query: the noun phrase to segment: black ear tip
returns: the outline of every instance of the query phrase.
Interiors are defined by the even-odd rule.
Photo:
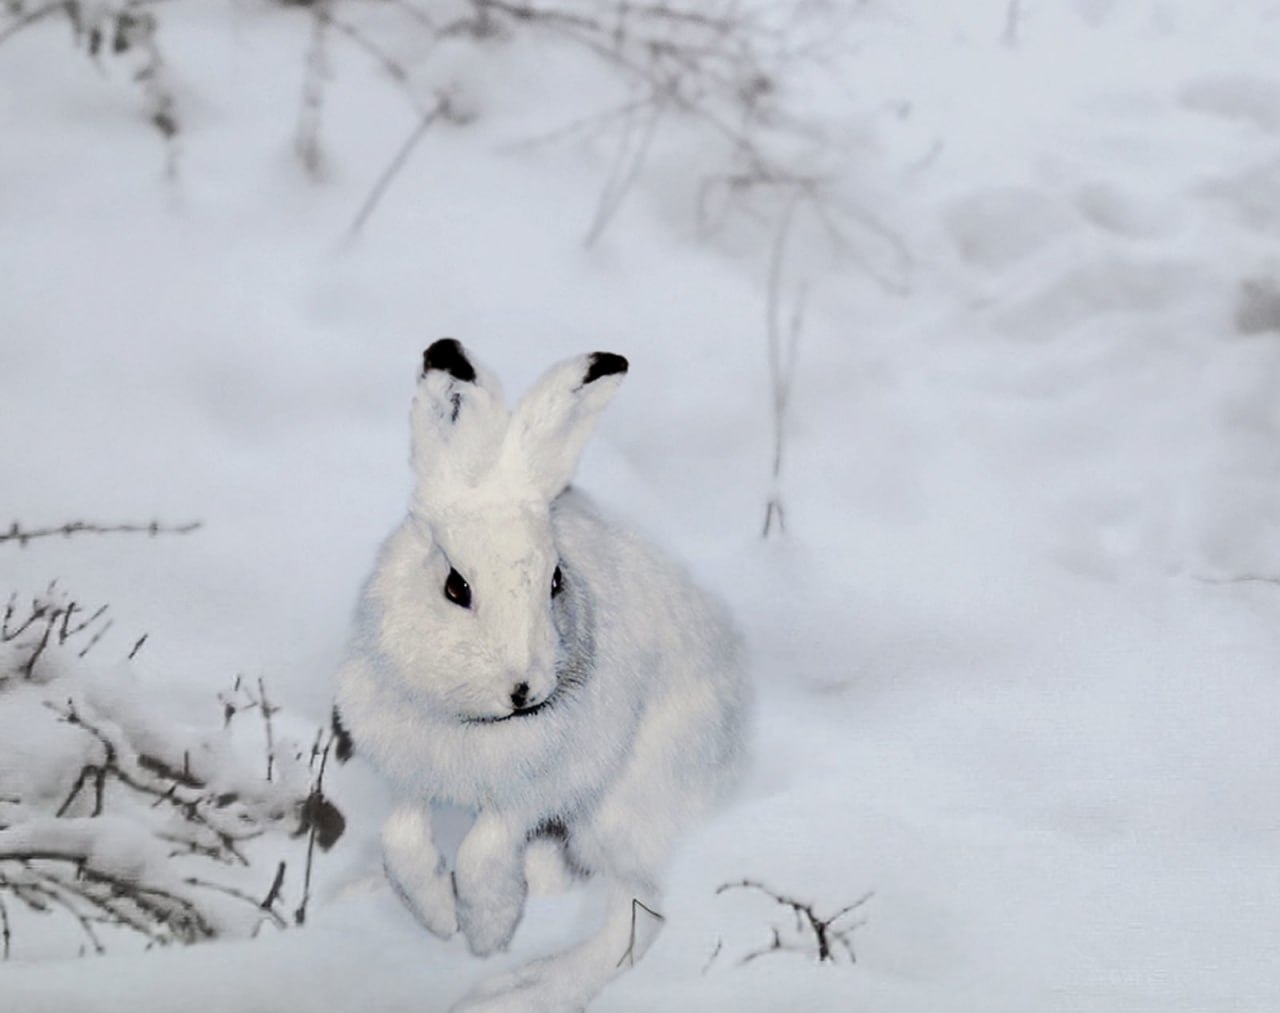
[[[475,369],[467,358],[461,343],[452,338],[443,338],[430,345],[423,353],[423,375],[434,369],[442,370],[462,382],[474,382],[476,378]]]
[[[603,352],[594,352],[590,357],[589,367],[583,380],[584,385],[607,376],[625,374],[629,367],[628,360],[624,357],[615,353]]]

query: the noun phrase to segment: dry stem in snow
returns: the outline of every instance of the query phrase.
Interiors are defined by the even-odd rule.
[[[788,930],[776,924],[771,926],[769,943],[744,955],[738,962],[740,967],[762,956],[779,952],[795,952],[813,955],[820,962],[836,962],[842,952],[852,964],[856,962],[852,939],[854,932],[865,923],[863,919],[846,920],[860,911],[873,895],[869,892],[825,917],[818,913],[817,905],[779,893],[757,881],[745,879],[721,885],[715,892],[720,895],[732,890],[746,890],[760,893],[791,912],[794,925]],[[722,948],[718,945],[711,961],[718,955]]]
[[[727,167],[718,178],[770,185],[818,186],[820,178],[796,166],[786,154],[771,150],[773,137],[803,131],[802,119],[787,109],[781,84],[791,66],[806,59],[808,47],[792,38],[791,26],[768,10],[736,2],[680,3],[666,1],[585,3],[570,0],[554,3],[473,0],[474,18],[444,27],[443,32],[469,31],[487,37],[537,29],[598,56],[619,74],[631,93],[627,100],[605,111],[588,115],[546,139],[615,132],[615,153],[586,239],[589,246],[599,239],[627,198],[649,157],[660,124],[683,116],[726,152]]]
[[[197,530],[202,526],[202,522],[191,522],[179,525],[168,525],[154,520],[144,524],[126,523],[104,525],[92,522],[74,521],[51,527],[25,528],[18,522],[13,520],[8,529],[0,532],[0,543],[13,541],[25,548],[31,540],[57,536],[69,537],[80,534],[143,533],[153,537],[162,534],[186,534]]]
[[[12,0],[8,5],[11,20],[0,28],[0,44],[44,18],[62,14],[70,21],[75,42],[101,67],[104,53],[117,62],[127,62],[144,98],[147,119],[165,141],[167,175],[173,178],[177,174],[179,119],[168,64],[158,42],[159,20],[153,10],[160,0],[127,0],[123,3],[86,3],[81,0],[56,0],[30,8],[21,0]]]
[[[330,74],[330,64],[327,41],[330,18],[331,0],[314,0],[311,9],[312,15],[311,36],[305,59],[303,88],[299,120],[295,141],[295,150],[306,172],[314,179],[322,178],[324,161],[321,137],[325,90]]]
[[[779,225],[770,262],[766,318],[766,343],[771,395],[771,416],[773,431],[773,449],[770,485],[761,537],[768,538],[775,522],[779,533],[785,532],[785,514],[781,489],[781,481],[790,404],[803,320],[804,293],[802,288],[796,298],[793,311],[787,322],[783,322],[783,272],[787,242],[798,201],[798,195],[787,206]]]

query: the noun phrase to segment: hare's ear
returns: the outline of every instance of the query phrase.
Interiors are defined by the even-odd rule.
[[[426,348],[411,415],[412,439],[412,462],[418,482],[418,500],[429,500],[452,484],[470,484],[493,463],[507,426],[508,414],[502,389],[495,377],[476,362],[458,341],[446,337]]]
[[[614,353],[596,352],[564,361],[551,368],[525,395],[514,410],[503,450],[503,463],[515,471],[522,472],[534,488],[548,499],[554,498],[568,485],[582,450],[593,430],[600,413],[613,397],[628,369],[627,359]]]

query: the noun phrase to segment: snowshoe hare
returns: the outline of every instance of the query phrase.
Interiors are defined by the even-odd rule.
[[[335,718],[392,785],[398,802],[382,833],[386,874],[427,929],[444,939],[461,930],[472,953],[482,956],[504,950],[518,927],[528,890],[526,853],[550,847],[569,871],[609,882],[607,915],[601,930],[577,946],[488,981],[454,1009],[555,1012],[582,1009],[621,968],[642,956],[662,924],[661,871],[680,832],[726,793],[743,762],[743,728],[749,697],[739,638],[722,606],[656,550],[605,516],[569,483],[584,444],[629,367],[620,355],[596,352],[556,364],[509,412],[499,383],[458,342],[445,338],[426,349],[411,416],[415,489],[407,517],[387,539],[363,592],[350,652],[340,674]],[[477,814],[451,869],[432,837],[431,807],[460,806]]]

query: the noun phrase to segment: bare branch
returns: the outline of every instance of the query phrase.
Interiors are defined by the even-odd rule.
[[[94,802],[92,811],[90,815],[94,817],[101,815],[103,808],[103,798],[107,771],[105,767],[97,765],[89,764],[82,768],[68,795],[55,814],[57,818],[65,815],[89,779],[93,778],[94,792]]]
[[[388,164],[366,198],[346,233],[346,242],[352,242],[358,237],[391,183],[403,168],[412,152],[433,125],[442,120],[450,122],[460,122],[459,114],[455,111],[447,92],[442,92],[437,95],[436,103],[422,114],[417,125]]]
[[[767,945],[744,955],[738,962],[738,966],[743,966],[764,955],[789,948],[783,945],[778,927],[774,926],[771,930],[771,942]]]
[[[267,755],[266,762],[266,780],[272,783],[275,760],[275,751],[272,718],[278,709],[271,705],[267,697],[263,678],[259,676],[257,680],[259,695],[259,704],[265,728],[266,748]]]
[[[7,961],[11,954],[11,930],[8,912],[2,896],[0,896],[0,959]],[[4,889],[5,882],[3,876],[0,876],[0,891]]]
[[[588,133],[595,132],[607,127],[619,120],[625,119],[650,107],[654,101],[652,96],[635,99],[630,99],[617,105],[574,119],[563,125],[547,132],[505,144],[500,150],[518,151],[543,145],[557,143]]]
[[[274,915],[274,905],[279,898],[284,883],[286,868],[286,864],[283,860],[278,863],[276,872],[267,894],[259,905],[264,910],[270,912]]]
[[[320,837],[325,830],[324,814],[330,806],[324,796],[323,783],[329,755],[336,735],[331,731],[327,741],[319,754],[319,767],[310,792],[303,806],[304,822],[303,826],[308,834],[304,874],[303,892],[301,900],[294,912],[294,923],[299,926],[304,926],[310,897],[311,879],[315,848],[319,842],[325,850],[332,841],[325,845]]]
[[[1022,15],[1022,7],[1021,0],[1008,0],[1005,15],[1005,24],[1002,39],[1003,45],[1012,48],[1017,46]]]
[[[184,878],[183,883],[205,889],[212,890],[234,898],[264,912],[272,922],[281,928],[288,927],[285,919],[271,907],[248,894],[235,888],[205,880],[197,877],[190,876]]]
[[[1260,583],[1280,585],[1280,577],[1260,574],[1244,574],[1230,577],[1214,577],[1199,575],[1193,575],[1193,579],[1203,583],[1215,585],[1224,585],[1248,583]]]
[[[629,945],[614,967],[620,968],[625,962],[630,961],[630,965],[634,967],[638,910],[642,910],[659,921],[666,921],[664,916],[646,905],[637,898],[632,897]]]
[[[705,976],[709,971],[719,956],[723,949],[723,940],[718,938],[716,944],[713,950],[703,968],[701,974]]]
[[[407,68],[391,56],[354,25],[335,16],[330,2],[316,5],[313,9],[313,15],[346,38],[376,63],[396,85],[417,113],[421,115],[428,111],[409,87],[410,74]],[[414,10],[408,3],[399,5],[402,10]]]
[[[595,216],[584,243],[589,248],[596,243],[624,202],[643,166],[664,108],[660,98],[637,107],[624,117],[624,126],[615,160],[600,196]]]
[[[777,926],[771,927],[771,942],[764,947],[749,953],[738,962],[744,964],[770,953],[781,951],[814,952],[819,962],[836,962],[835,944],[848,958],[850,963],[857,962],[852,943],[853,932],[863,924],[861,920],[842,926],[836,923],[859,910],[874,896],[871,891],[827,917],[820,916],[814,905],[777,892],[757,881],[745,879],[723,884],[716,891],[717,896],[734,889],[743,889],[762,893],[776,903],[792,911],[796,919],[796,931],[802,936],[812,936],[811,946],[803,946],[785,941]]]
[[[0,533],[0,542],[16,541],[24,548],[30,540],[61,535],[65,537],[85,533],[103,534],[116,533],[142,533],[153,537],[162,534],[186,534],[202,528],[202,522],[191,522],[179,525],[166,525],[154,520],[145,524],[126,523],[110,525],[104,525],[90,522],[74,521],[55,527],[25,529],[16,521],[12,522],[8,530]]]
[[[790,402],[800,331],[803,319],[803,294],[798,298],[790,319],[790,332],[784,337],[782,324],[783,274],[787,244],[797,209],[805,196],[803,188],[796,188],[785,206],[776,231],[770,261],[767,292],[766,329],[767,358],[772,398],[773,449],[769,496],[762,531],[762,538],[769,538],[775,518],[779,532],[785,531],[785,516],[780,487]]]
[[[590,52],[619,71],[641,97],[623,105],[625,123],[619,147],[586,242],[594,243],[614,216],[642,168],[659,119],[670,109],[694,118],[728,145],[731,155],[746,174],[770,178],[788,175],[786,169],[763,151],[756,128],[780,123],[784,118],[776,101],[777,87],[768,66],[782,63],[783,37],[751,19],[735,2],[721,5],[719,12],[676,7],[664,2],[615,2],[602,5],[601,13],[509,0],[472,0],[477,15],[470,27],[506,22],[542,29]],[[620,113],[614,109],[599,116],[604,123],[614,120]],[[768,58],[760,50],[762,40],[771,44]]]
[[[52,880],[52,885],[30,884],[29,888],[66,912],[77,923],[97,954],[103,954],[105,950],[94,928],[92,919],[77,908],[62,892],[63,885],[60,881]]]
[[[308,175],[317,180],[322,175],[323,153],[320,138],[324,107],[325,86],[329,75],[329,64],[326,41],[327,29],[332,22],[328,15],[331,0],[314,0],[309,8],[311,13],[311,36],[304,64],[304,75],[298,125],[295,140],[295,149]]]
[[[18,32],[43,19],[60,11],[65,10],[67,5],[65,0],[55,0],[55,1],[21,15],[12,23],[0,30],[0,45]]]

